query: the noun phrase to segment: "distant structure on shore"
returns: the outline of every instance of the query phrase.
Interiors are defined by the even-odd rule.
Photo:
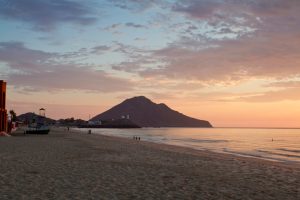
[[[39,114],[40,116],[45,118],[46,116],[46,110],[43,108],[42,107],[39,111]]]
[[[7,132],[7,118],[6,101],[6,82],[5,82],[2,80],[0,80],[0,132]]]
[[[96,116],[89,121],[95,123],[101,121],[117,119],[125,119],[129,120],[133,123],[141,127],[205,127],[209,128],[213,126],[209,122],[205,120],[201,120],[189,117],[170,108],[166,105],[162,103],[161,104],[157,104],[153,102],[149,99],[143,96],[135,97],[134,98],[128,99],[117,105],[105,112]]]
[[[96,121],[90,121],[85,125],[81,125],[77,127],[82,128],[142,128],[130,120],[125,118],[124,119],[122,115],[122,118],[117,119],[105,120],[101,121],[101,120],[94,122]]]

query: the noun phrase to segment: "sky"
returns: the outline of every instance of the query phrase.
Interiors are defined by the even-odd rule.
[[[300,127],[300,0],[294,0],[84,0],[0,0],[0,78],[8,82],[7,97],[8,109],[13,109],[19,114],[27,112],[37,112],[40,107],[45,107],[47,116],[56,119],[72,117],[88,119],[131,97],[144,95],[157,103],[165,103],[173,109],[196,118],[208,120],[216,127]]]

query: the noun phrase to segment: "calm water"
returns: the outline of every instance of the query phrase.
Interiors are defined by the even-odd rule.
[[[227,153],[243,156],[257,157],[259,158],[277,161],[286,161],[300,163],[300,129],[269,129],[223,128],[202,129],[196,128],[144,128],[142,129],[91,129],[93,133],[131,138],[137,136],[141,137],[141,140],[182,146],[202,150],[208,150],[216,152]],[[88,129],[78,129],[87,132]]]

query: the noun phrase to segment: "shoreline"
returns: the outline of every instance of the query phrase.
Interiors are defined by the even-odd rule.
[[[155,148],[177,152],[186,153],[198,156],[200,155],[207,154],[210,156],[214,155],[217,159],[219,158],[228,157],[228,159],[243,159],[248,160],[254,162],[267,162],[271,164],[277,164],[280,166],[292,167],[299,168],[300,170],[300,163],[298,162],[288,161],[282,160],[282,161],[274,159],[269,159],[262,157],[258,157],[249,155],[249,156],[242,154],[226,152],[219,152],[211,150],[206,150],[196,149],[196,148],[177,145],[162,143],[160,143],[152,141],[148,141],[140,140],[141,141],[136,141],[135,142]],[[132,141],[130,140],[134,141],[134,140],[128,137],[117,136],[111,135],[106,135],[98,133],[91,134],[93,135],[103,137],[114,138],[117,140],[122,139]],[[73,133],[86,134],[82,131],[78,131],[74,130]]]
[[[98,134],[91,134],[75,131],[68,132],[61,129],[52,129],[49,135],[27,135],[18,137],[0,138],[0,161],[2,169],[0,184],[1,189],[0,194],[3,198],[22,199],[40,198],[45,199],[172,199],[298,199],[300,195],[300,170],[299,166],[263,160],[255,158],[250,158],[198,150],[173,145],[161,144],[145,141],[136,141],[132,139]]]
[[[293,165],[300,168],[300,162],[298,161],[292,161],[284,159],[279,159],[269,157],[265,157],[257,155],[251,155],[253,154],[249,153],[250,154],[237,152],[225,151],[221,151],[206,149],[207,150],[199,149],[198,149],[194,147],[190,147],[182,145],[171,144],[158,142],[154,141],[149,141],[143,140],[141,137],[141,142],[147,142],[160,145],[164,145],[178,147],[185,148],[201,152],[206,152],[223,155],[228,155],[245,158],[250,159],[256,159],[264,161],[268,161],[272,162],[279,163],[287,165]],[[107,135],[95,132],[94,135],[98,135],[111,137],[122,138],[131,140],[131,138],[130,137],[114,135]],[[79,130],[81,129],[75,128],[77,129],[71,129],[72,131],[85,134],[84,130],[88,131],[90,129]]]

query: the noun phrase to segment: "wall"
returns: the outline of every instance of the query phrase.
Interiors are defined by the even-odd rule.
[[[6,101],[6,82],[5,82],[2,80],[0,80],[0,132],[3,131],[7,132],[7,118]]]

